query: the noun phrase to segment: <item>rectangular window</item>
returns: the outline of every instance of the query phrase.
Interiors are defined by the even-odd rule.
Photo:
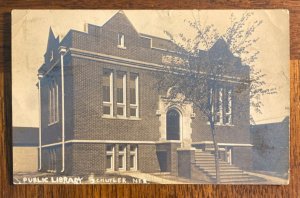
[[[113,171],[114,169],[114,145],[107,145],[106,148],[106,170],[109,171]]]
[[[55,109],[56,111],[56,96],[55,98],[56,93],[55,86],[56,88],[55,83],[56,82],[52,82],[51,89],[52,89],[51,93],[52,93],[51,97],[53,98],[51,98],[52,104],[51,108],[52,114],[52,123],[56,122],[55,121],[55,117],[56,119],[55,115],[56,115]]]
[[[113,160],[111,155],[107,155],[106,158],[106,169],[112,169],[112,160]]]
[[[49,124],[53,124],[57,122],[58,122],[59,118],[59,114],[58,97],[58,85],[55,80],[52,80],[49,86],[49,95],[48,99],[49,101],[48,110],[49,114],[48,115],[49,117],[48,122]]]
[[[137,109],[133,106],[131,106],[130,111],[130,116],[133,117],[137,117],[137,113],[136,115],[137,112]]]
[[[55,173],[57,168],[57,162],[56,149],[52,149],[54,148],[50,149],[49,148],[48,155],[49,155],[48,160],[49,160],[48,163],[48,168],[47,172]]]
[[[117,88],[117,103],[118,103],[122,104],[123,102],[123,84],[122,86],[121,84],[122,88]]]
[[[135,86],[134,88],[130,88],[130,104],[136,104],[136,91]],[[134,86],[133,84],[132,86]]]
[[[106,102],[110,102],[110,87],[105,85],[103,87],[103,101]]]
[[[124,157],[125,159],[124,155],[119,155],[119,169],[124,169]]]
[[[215,114],[215,123],[218,124],[222,124],[223,122],[223,106],[222,108],[223,104],[223,93],[222,95],[223,90],[222,88],[218,88],[217,90],[216,97]]]
[[[52,122],[52,105],[53,107],[52,102],[52,88],[50,84],[49,89],[48,97],[49,95],[48,100],[49,101],[48,108],[48,123],[51,124]]]
[[[121,33],[118,33],[118,47],[124,49],[126,49],[125,44],[125,35]]]
[[[116,83],[117,91],[117,116],[125,117],[126,115],[126,73],[122,72],[118,72],[117,75]]]
[[[224,124],[228,124],[228,125],[232,124],[232,90],[228,88],[223,91],[225,91],[224,96],[224,110],[225,114],[224,119]]]
[[[118,163],[119,167],[118,165],[119,170],[126,170],[126,145],[119,145],[119,150],[118,159]]]
[[[122,107],[117,107],[117,115],[123,117],[125,117],[124,110],[126,110]]]
[[[103,115],[113,116],[113,72],[110,70],[106,70],[106,68],[103,72],[103,83],[102,87],[103,95]]]
[[[58,85],[57,82],[55,87],[56,89],[56,114],[55,112],[56,118],[56,122],[60,121],[59,120],[59,100],[58,96],[59,98],[58,89]]]
[[[130,169],[133,169],[134,167],[134,155],[130,155]]]
[[[215,94],[214,105],[211,106],[212,110],[212,112],[215,116],[215,123],[221,125],[225,124],[226,125],[231,125],[232,123],[232,89],[230,88],[218,88],[217,90],[216,88]],[[213,102],[212,101],[212,97],[213,91],[214,90],[210,89],[209,98],[209,103]]]
[[[129,157],[130,163],[130,170],[137,170],[137,146],[135,145],[130,145],[130,159]]]
[[[130,96],[130,117],[139,117],[139,88],[138,90],[139,83],[139,79],[137,74],[130,74],[129,84]]]
[[[126,117],[128,116],[134,118],[139,118],[139,78],[138,74],[130,73],[128,83],[127,80],[127,76],[126,72],[119,71],[115,72],[116,76],[114,81],[114,73],[112,70],[104,69],[103,72],[102,90],[103,94],[102,98],[103,104],[103,115],[113,117],[114,115],[113,107],[117,108],[115,112],[117,117]],[[114,101],[114,92],[116,97]],[[129,103],[129,109],[126,108]],[[129,98],[127,95],[128,92]],[[127,89],[129,90],[127,93]]]

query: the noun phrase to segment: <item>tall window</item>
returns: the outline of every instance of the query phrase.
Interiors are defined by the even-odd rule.
[[[218,124],[224,124],[228,125],[232,124],[232,89],[230,88],[217,88],[215,92],[215,99],[214,106],[212,106],[212,111],[216,112],[215,113],[215,123]],[[212,102],[211,100],[211,96],[213,92],[211,88],[210,93],[210,102]]]
[[[104,70],[103,73],[103,115],[113,116],[113,72],[110,70]]]
[[[223,123],[226,124],[232,124],[232,90],[228,88],[223,91],[225,91],[224,100],[224,112],[225,114]]]
[[[126,145],[119,145],[118,161],[118,165],[120,166],[118,166],[119,170],[126,170]]]
[[[117,116],[124,117],[126,116],[126,74],[123,72],[118,72],[117,75],[116,85],[117,89]]]
[[[129,88],[130,90],[130,117],[139,117],[139,99],[138,81],[139,79],[137,74],[130,74]]]
[[[48,106],[49,108],[48,110],[49,114],[48,118],[49,117],[48,123],[51,124],[58,122],[59,118],[58,95],[58,85],[55,80],[52,80],[49,86],[49,95],[48,93],[49,99],[48,98],[49,104]]]
[[[137,146],[135,145],[130,145],[130,160],[129,158],[130,162],[130,170],[137,170]]]
[[[109,171],[113,171],[114,169],[114,145],[107,145],[106,148],[106,170]]]
[[[215,123],[218,124],[222,124],[223,122],[223,115],[222,110],[223,112],[223,106],[222,108],[223,104],[223,90],[222,88],[218,88],[216,94],[216,103],[215,108],[216,106],[215,111],[216,111],[215,114]]]
[[[102,92],[103,96],[102,100],[103,104],[103,116],[115,117],[113,116],[120,117],[126,117],[128,116],[132,118],[139,118],[139,92],[138,88],[139,84],[139,78],[138,74],[132,73],[128,74],[122,71],[116,71],[114,74],[114,70],[104,69],[103,72]],[[129,103],[129,113],[127,109]],[[114,113],[113,108],[117,108]],[[113,77],[115,73],[116,77]],[[129,98],[127,95],[128,92]]]
[[[121,33],[118,33],[118,47],[121,48],[126,49],[125,44],[125,35]]]

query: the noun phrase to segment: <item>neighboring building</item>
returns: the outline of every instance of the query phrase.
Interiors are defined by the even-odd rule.
[[[38,132],[38,128],[30,127],[13,127],[13,171],[14,173],[21,172],[37,172],[38,168],[38,147],[39,143],[38,139],[39,135]]]
[[[269,174],[274,174],[278,176],[286,178],[288,177],[289,163],[289,137],[288,133],[289,129],[289,116],[280,121],[271,121],[271,123],[267,123],[259,124],[251,126],[251,133],[253,145],[254,145],[253,150],[254,151],[253,156],[253,169],[255,170],[269,172]]]
[[[87,24],[85,33],[71,29],[61,41],[55,37],[51,29],[49,34],[48,45],[45,55],[45,61],[38,71],[39,77],[39,92],[41,105],[40,148],[40,170],[70,175],[95,173],[100,174],[113,171],[169,172],[178,175],[178,151],[192,147],[209,151],[211,147],[211,135],[210,128],[201,112],[196,111],[190,102],[180,106],[172,105],[166,101],[167,90],[160,93],[154,88],[156,80],[154,73],[158,71],[163,66],[171,63],[170,58],[174,57],[181,61],[180,55],[173,51],[177,48],[171,41],[153,36],[138,33],[123,12],[118,12],[102,26]],[[252,163],[249,116],[250,107],[249,88],[236,95],[239,83],[238,77],[249,76],[249,67],[242,65],[240,59],[233,56],[224,40],[220,39],[209,51],[203,53],[203,60],[208,56],[215,56],[217,60],[223,59],[227,61],[226,70],[227,76],[216,94],[218,99],[218,123],[216,127],[216,136],[223,158],[230,163],[245,169],[251,169]]]

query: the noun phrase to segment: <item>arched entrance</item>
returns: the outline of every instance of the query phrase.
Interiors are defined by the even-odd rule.
[[[175,109],[171,109],[169,110],[168,110],[166,118],[167,134],[167,140],[180,140],[180,118],[180,113]]]

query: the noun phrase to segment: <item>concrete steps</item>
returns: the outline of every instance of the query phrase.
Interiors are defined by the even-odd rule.
[[[250,175],[246,173],[238,167],[237,167],[226,162],[220,159],[219,161],[220,175],[220,183],[260,183],[266,180],[262,178]],[[200,150],[196,150],[195,153],[195,166],[201,171],[209,178],[213,181],[217,181],[216,180],[215,159],[213,154],[209,152],[205,152]]]

